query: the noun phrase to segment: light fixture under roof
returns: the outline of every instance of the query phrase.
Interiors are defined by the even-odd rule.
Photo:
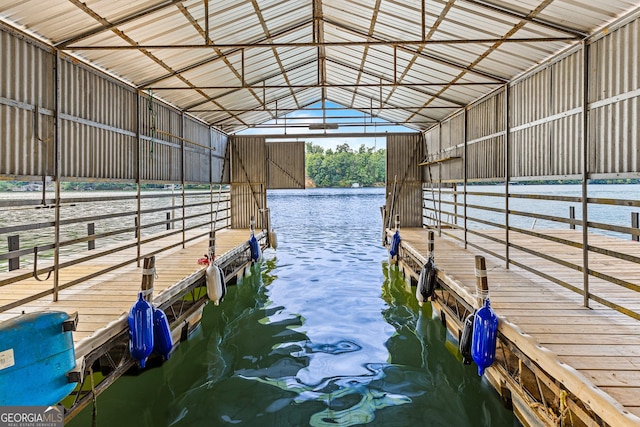
[[[336,123],[311,123],[313,124],[309,124],[309,130],[334,130],[339,128],[339,125]]]

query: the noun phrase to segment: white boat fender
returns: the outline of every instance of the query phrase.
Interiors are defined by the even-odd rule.
[[[277,235],[275,231],[271,230],[268,235],[270,247],[274,249],[274,250],[277,249],[278,244],[277,241]]]
[[[431,256],[421,269],[416,289],[416,299],[421,307],[433,294],[437,280],[437,270],[432,257]]]
[[[210,300],[217,306],[223,300],[226,293],[226,286],[224,272],[211,260],[205,271],[205,277],[207,293]]]

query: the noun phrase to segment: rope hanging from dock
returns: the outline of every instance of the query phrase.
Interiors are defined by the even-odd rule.
[[[90,365],[89,369],[90,383],[91,387],[92,399],[92,427],[97,427],[97,397],[94,380],[93,375],[93,369]]]
[[[149,154],[153,156],[154,143],[156,136],[156,116],[153,105],[153,94],[151,88],[148,91],[148,105],[149,127],[151,141]]]

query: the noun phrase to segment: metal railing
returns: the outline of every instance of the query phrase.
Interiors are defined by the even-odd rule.
[[[453,187],[434,187],[425,183],[423,187],[423,226],[437,229],[439,233],[504,261],[505,267],[516,266],[566,288],[583,296],[586,306],[593,301],[640,320],[640,308],[631,301],[640,291],[640,269],[638,215],[640,200],[629,198],[588,197],[584,202],[582,197],[570,194],[580,192],[580,185],[564,194],[531,194],[526,185],[509,186],[507,193],[504,186],[468,186],[466,191]],[[559,193],[552,185],[545,192]],[[611,196],[620,187],[611,185]],[[585,217],[587,230],[583,228]]]
[[[19,286],[21,281],[32,279],[49,282],[53,274],[53,285],[31,291],[28,296],[0,305],[0,312],[50,294],[56,299],[58,291],[75,285],[133,263],[140,263],[141,259],[187,243],[207,235],[210,231],[230,227],[230,189],[217,187],[206,191],[200,190],[158,191],[106,193],[62,193],[59,201],[45,198],[31,199],[26,194],[0,200],[0,288],[10,285]],[[59,279],[60,271],[82,263],[119,253],[118,261],[64,282]],[[57,208],[60,220],[56,223],[54,212]]]

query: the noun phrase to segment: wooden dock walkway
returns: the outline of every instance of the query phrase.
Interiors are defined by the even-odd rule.
[[[482,255],[486,257],[491,304],[500,319],[499,332],[554,381],[610,426],[640,425],[640,321],[591,300],[589,309],[583,306],[583,296],[515,266],[505,269],[505,262],[471,247],[464,249],[461,243],[447,237],[436,237],[434,255],[440,281],[468,305],[476,305],[475,290],[476,284],[474,255]],[[534,256],[524,251],[511,248],[510,257],[525,265],[534,266],[552,276],[561,275],[564,281],[582,289],[582,273]],[[627,281],[640,284],[640,264],[590,254],[589,268],[609,274],[622,274]],[[514,234],[510,236],[510,241],[523,247],[532,245],[550,256],[581,262],[582,252],[551,241]],[[428,229],[400,229],[404,257],[411,257],[422,264],[427,260]],[[634,309],[640,306],[637,292],[591,277],[589,291],[615,299]],[[589,234],[590,245],[601,247],[615,247],[617,251],[637,254],[640,245],[636,242]],[[581,242],[581,232],[573,230],[547,230],[554,235]],[[504,244],[483,239],[482,245],[497,253],[504,253]],[[504,231],[484,232],[498,238],[504,238]],[[477,244],[481,237],[468,236]],[[461,233],[457,230],[445,230],[450,234]],[[409,271],[414,278],[417,271]],[[583,410],[574,406],[572,410]]]
[[[14,306],[16,301],[52,290],[53,279],[38,281],[32,278],[0,287],[0,311],[0,322],[24,313],[45,310],[57,310],[69,313],[78,312],[78,326],[73,335],[78,359],[104,342],[110,336],[127,328],[126,316],[140,289],[143,269],[134,262],[95,278],[89,279],[60,291],[58,301],[54,302],[50,293],[29,302]],[[156,278],[154,282],[153,302],[159,306],[204,276],[204,267],[196,263],[207,251],[209,242],[207,235],[187,242],[183,249],[180,244],[173,248],[156,254]],[[59,282],[63,285],[91,273],[136,257],[136,249],[134,247],[61,269]],[[216,259],[220,260],[246,248],[250,233],[249,229],[224,229],[216,231]],[[160,248],[171,246],[169,239],[179,243],[183,235],[174,235],[145,244],[142,248],[142,255],[154,253]],[[202,234],[202,230],[187,231],[187,239],[198,234]],[[2,275],[21,274],[17,271]],[[261,237],[262,233],[256,233],[256,237]],[[107,328],[110,332],[105,334]]]

